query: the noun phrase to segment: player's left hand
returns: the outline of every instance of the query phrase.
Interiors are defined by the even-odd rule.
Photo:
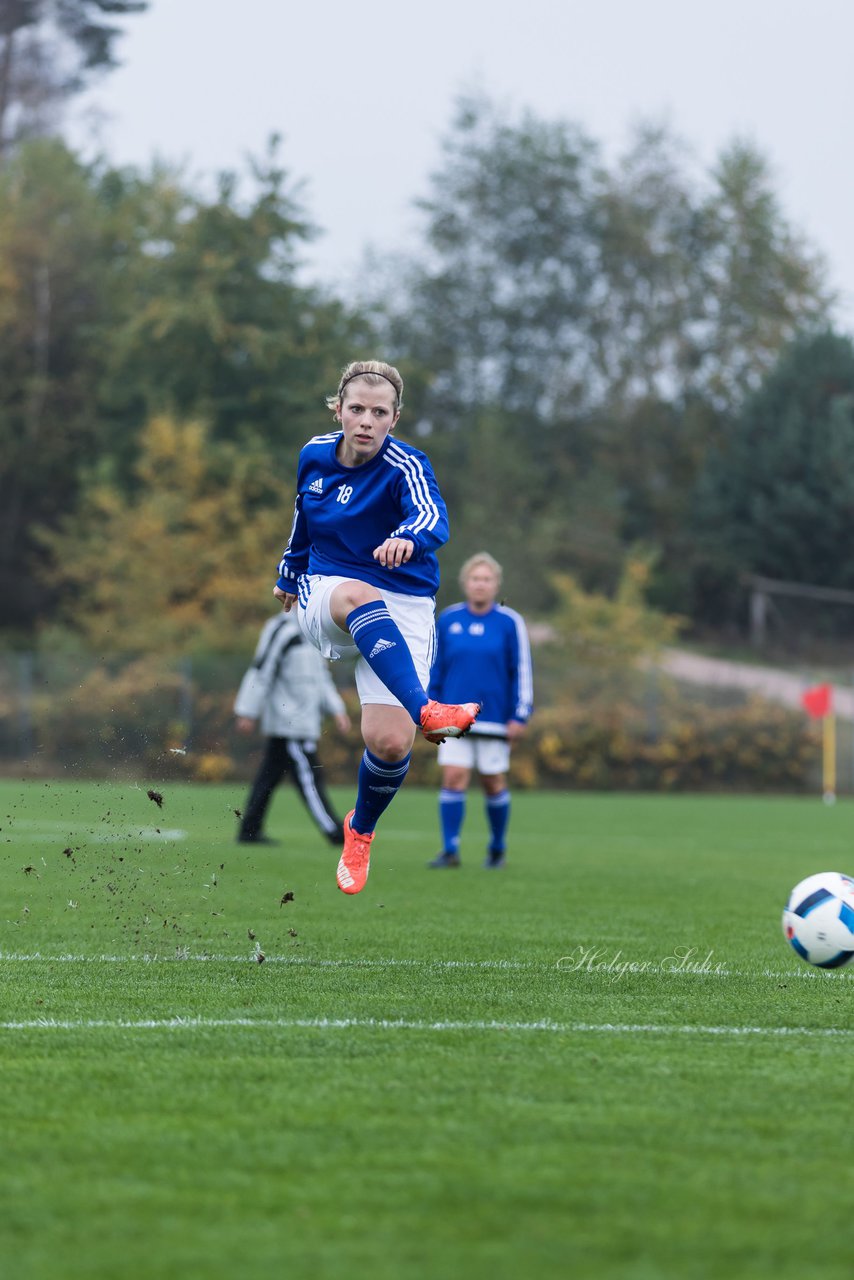
[[[414,552],[415,545],[411,540],[399,538],[389,538],[373,551],[373,557],[380,565],[389,569],[394,569],[410,560]]]
[[[525,723],[513,720],[507,722],[507,739],[510,744],[514,743],[524,736],[527,727]]]

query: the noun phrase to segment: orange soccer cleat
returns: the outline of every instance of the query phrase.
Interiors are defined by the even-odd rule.
[[[355,831],[351,824],[355,810],[351,810],[344,819],[344,846],[337,870],[337,885],[346,894],[356,894],[364,888],[369,874],[371,844],[375,833],[364,835]]]
[[[430,700],[422,708],[420,720],[421,731],[428,740],[435,743],[442,743],[447,737],[456,738],[464,736],[472,727],[481,709],[480,703],[446,704]]]

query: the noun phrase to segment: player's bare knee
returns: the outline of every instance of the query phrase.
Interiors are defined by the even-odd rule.
[[[385,762],[391,763],[403,760],[410,753],[415,736],[393,728],[377,732],[365,737],[366,745],[373,755]]]
[[[381,760],[391,763],[403,760],[411,750],[415,735],[415,727],[403,707],[394,707],[377,704],[365,704],[362,713],[362,737],[369,751]]]
[[[332,617],[336,625],[347,631],[346,619],[352,611],[366,604],[382,599],[378,590],[368,584],[355,580],[351,580],[337,585],[331,594],[329,605]]]

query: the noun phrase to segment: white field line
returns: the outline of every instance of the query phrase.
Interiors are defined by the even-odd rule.
[[[557,961],[469,960],[427,960],[396,958],[369,959],[345,958],[328,959],[286,955],[281,956],[265,954],[264,964],[321,969],[409,969],[435,971],[513,971],[558,972],[569,978],[578,972],[616,982],[626,973],[642,973],[655,976],[720,979],[761,977],[775,980],[854,981],[854,970],[822,971],[805,965],[790,969],[745,971],[721,967],[709,968],[669,965],[665,962],[628,962],[623,968],[623,962],[572,966]],[[0,964],[60,963],[97,965],[144,964],[181,964],[258,965],[257,952],[234,955],[207,953],[190,954],[185,952],[159,953],[104,954],[93,955],[69,953],[45,954],[38,952],[0,952]]]
[[[699,1035],[738,1038],[763,1036],[776,1037],[853,1037],[854,1029],[835,1028],[643,1024],[615,1023],[560,1023],[549,1020],[526,1022],[479,1021],[428,1021],[401,1019],[340,1018],[270,1019],[176,1017],[167,1019],[110,1020],[94,1019],[61,1020],[45,1019],[0,1022],[0,1031],[65,1030],[195,1030],[200,1029],[345,1030],[356,1029],[428,1032],[549,1032],[564,1035]]]
[[[265,955],[266,964],[327,968],[363,968],[516,969],[536,969],[551,968],[548,963],[499,960],[474,961],[399,959],[394,958],[372,959],[314,959],[309,957]],[[231,965],[236,964],[257,963],[257,955],[251,951],[240,955],[227,955],[211,953],[186,954],[166,953],[99,954],[95,955],[64,953],[49,955],[39,953],[0,952],[0,962],[100,963],[107,964],[136,963],[176,963],[187,962]]]
[[[76,828],[61,822],[51,823],[48,831],[45,823],[17,819],[11,829],[15,843],[43,844],[61,837],[73,843],[95,844],[129,842],[140,840],[144,842],[176,842],[187,838],[187,831],[179,828],[129,827],[112,829]]]

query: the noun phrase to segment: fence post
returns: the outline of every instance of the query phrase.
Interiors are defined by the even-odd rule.
[[[646,725],[646,740],[651,743],[657,743],[661,737],[660,714],[660,695],[662,676],[661,669],[651,663],[647,671],[644,686],[644,705]]]
[[[754,586],[751,591],[750,598],[750,631],[751,641],[754,647],[761,648],[765,642],[766,632],[768,598],[766,594]]]
[[[193,687],[192,680],[193,672],[192,661],[191,657],[184,657],[180,663],[181,677],[179,712],[180,718],[185,727],[183,747],[187,750],[190,746],[193,727]]]
[[[34,739],[34,732],[32,706],[34,657],[31,652],[22,652],[18,659],[18,718],[19,750],[22,759],[29,759],[33,753]]]

